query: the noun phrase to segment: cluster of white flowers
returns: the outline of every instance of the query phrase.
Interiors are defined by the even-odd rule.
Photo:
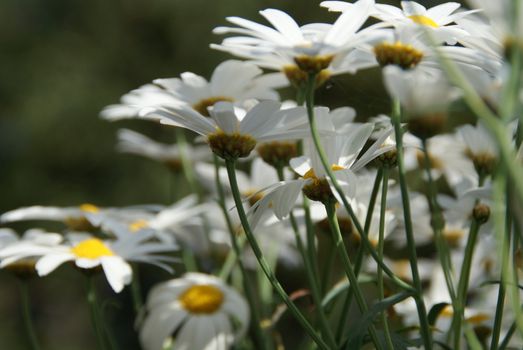
[[[413,1],[401,1],[401,8],[365,0],[352,2],[324,1],[320,6],[340,14],[334,23],[299,24],[285,12],[271,8],[259,12],[270,25],[228,16],[231,27],[216,27],[214,33],[230,35],[211,47],[244,59],[221,62],[208,79],[187,71],[178,78],[157,79],[123,96],[119,104],[107,106],[100,115],[111,122],[132,117],[157,122],[176,129],[176,144],[161,144],[135,131],[123,129],[118,133],[118,150],[162,162],[173,172],[183,174],[193,194],[167,207],[156,205],[104,209],[88,203],[77,207],[27,207],[4,213],[0,218],[3,224],[24,220],[50,220],[64,223],[64,234],[30,230],[21,238],[8,229],[0,232],[0,265],[24,278],[33,272],[43,277],[68,260],[81,270],[95,272],[100,265],[111,287],[117,293],[133,280],[134,263],[151,263],[176,274],[198,269],[152,288],[137,324],[144,349],[227,349],[234,344],[252,348],[279,348],[283,342],[297,342],[278,329],[281,299],[310,337],[290,346],[298,349],[312,340],[319,349],[356,348],[366,340],[379,349],[433,348],[437,344],[462,349],[466,344],[522,347],[519,291],[509,287],[517,284],[520,263],[521,206],[523,189],[517,177],[523,170],[516,154],[523,137],[520,124],[523,91],[520,87],[523,47],[523,5],[516,1],[471,0],[469,11],[452,1],[428,9]],[[391,114],[362,119],[351,106],[334,109],[314,105],[314,91],[334,75],[356,72],[373,67],[381,69],[385,86],[391,98]],[[273,272],[279,266],[306,273],[316,320],[308,321],[311,310],[299,309]],[[466,101],[475,117],[457,128],[449,116],[452,103]],[[353,294],[362,315],[362,325],[347,319]],[[296,90],[296,101],[280,101],[279,89],[290,85]],[[362,286],[367,275],[376,285]],[[403,330],[420,329],[418,336]],[[247,171],[235,170],[239,161]],[[268,278],[253,278],[258,271]],[[496,187],[505,195],[496,198]],[[188,137],[183,128],[197,135]],[[341,311],[332,312],[333,302]]]

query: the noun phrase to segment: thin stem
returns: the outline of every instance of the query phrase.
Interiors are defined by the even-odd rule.
[[[143,305],[143,299],[141,291],[139,272],[139,269],[138,264],[133,264],[132,267],[133,271],[133,275],[131,285],[131,291],[133,303],[133,305],[135,313],[138,313],[141,309]]]
[[[32,350],[39,350],[40,348],[32,320],[31,313],[29,288],[27,279],[20,279],[20,290],[22,306],[24,324],[28,340],[29,340]]]
[[[193,166],[190,157],[188,153],[188,145],[186,137],[183,128],[175,128],[176,136],[176,142],[179,148],[180,152],[180,158],[182,165],[182,169],[185,177],[189,185],[189,187],[192,193],[196,193],[200,201],[201,201],[203,193],[201,188],[198,183],[194,174]]]
[[[377,172],[369,201],[368,208],[365,220],[364,229],[364,233],[367,238],[370,230],[374,209],[380,187],[383,174],[381,167]],[[349,288],[341,310],[342,310],[336,334],[337,334],[337,340],[340,341],[344,334],[345,326],[349,313],[350,306],[352,301],[353,292],[351,288]],[[362,264],[364,255],[364,248],[362,244],[359,248],[356,258],[355,265],[355,273],[357,277],[361,269]]]
[[[383,172],[383,183],[381,196],[380,217],[379,229],[378,248],[378,254],[383,260],[384,248],[384,242],[385,220],[387,201],[388,179],[388,169],[384,167]],[[385,336],[386,343],[389,350],[394,350],[389,328],[386,311],[382,311],[381,314],[383,328]],[[379,299],[380,301],[384,299],[383,270],[379,265],[377,268],[377,280]]]
[[[307,255],[307,251],[300,234],[298,225],[296,219],[292,210],[290,211],[289,218],[295,237],[300,254],[305,265],[305,269],[310,287],[312,296],[322,333],[323,333],[326,340],[330,347],[335,348],[337,347],[335,339],[322,306],[320,286],[316,277],[314,274],[313,270]],[[279,181],[284,181],[283,167],[277,167],[276,169]]]
[[[101,319],[99,309],[96,292],[96,288],[94,282],[94,276],[86,276],[87,282],[87,301],[89,305],[92,325],[95,332],[98,345],[98,348],[103,350],[107,349],[104,336],[104,331],[103,320]]]
[[[365,313],[368,309],[366,302],[360,289],[358,283],[357,278],[354,272],[352,264],[344,245],[336,214],[335,203],[334,201],[330,201],[324,204],[327,212],[327,216],[329,223],[333,240],[337,251],[341,259],[346,274],[353,291],[357,303],[361,312]],[[369,333],[375,346],[381,349],[381,345],[377,337],[375,327],[371,324],[369,327]]]
[[[422,296],[423,291],[419,274],[417,260],[417,255],[412,223],[408,190],[405,173],[403,154],[403,136],[401,128],[401,113],[399,101],[395,100],[393,103],[392,121],[394,126],[397,152],[397,161],[401,194],[402,200],[405,226],[405,230],[413,283],[416,290],[416,294],[414,298],[416,303],[419,320],[421,333],[425,349],[432,349],[432,336],[429,325],[425,305]]]
[[[289,310],[307,333],[321,349],[329,349],[328,345],[320,338],[316,331],[296,306],[285,291],[277,279],[274,273],[268,264],[264,256],[252,231],[244,209],[236,178],[235,167],[235,160],[226,160],[226,167],[232,192],[236,207],[238,213],[248,241],[259,264],[268,279],[277,293],[282,299],[287,306]]]
[[[470,228],[466,246],[458,284],[457,299],[461,306],[462,306],[460,310],[455,310],[453,321],[454,329],[456,329],[456,335],[461,333],[461,325],[463,321],[464,313],[464,306],[468,289],[470,275],[475,245],[476,245],[480,225],[477,220],[473,219]]]
[[[443,236],[443,231],[445,224],[441,209],[437,200],[437,190],[436,185],[432,177],[431,168],[431,164],[426,139],[422,139],[422,146],[424,154],[424,166],[428,179],[428,185],[429,189],[428,198],[429,206],[431,214],[431,226],[434,234],[438,256],[439,257],[446,284],[451,300],[454,314],[455,313],[463,314],[463,309],[462,300],[457,300],[454,284],[452,277],[452,265],[448,248]],[[454,324],[454,345],[456,349],[460,349],[461,335],[461,322]]]
[[[218,202],[224,216],[228,229],[234,253],[237,262],[242,275],[242,280],[243,286],[251,311],[253,323],[253,331],[258,343],[264,348],[268,348],[268,344],[261,328],[261,318],[257,306],[255,294],[253,289],[254,285],[249,278],[247,271],[241,258],[242,251],[225,203],[225,196],[219,174],[219,164],[218,157],[214,154],[215,179],[218,195]]]

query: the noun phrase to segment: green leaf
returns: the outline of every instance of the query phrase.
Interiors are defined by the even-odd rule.
[[[322,301],[322,307],[324,308],[328,306],[337,296],[345,291],[349,288],[350,284],[348,280],[343,280],[333,286],[325,296]],[[375,277],[364,273],[360,273],[358,277],[358,284],[369,283],[375,281]]]
[[[379,302],[375,303],[366,313],[362,315],[361,320],[355,325],[354,329],[351,330],[349,338],[343,343],[346,343],[348,349],[360,349],[363,343],[365,335],[367,334],[367,330],[374,320],[380,313],[385,311],[390,307],[398,303],[411,296],[412,294],[409,290],[409,292],[406,291],[401,293],[396,294],[384,299]]]

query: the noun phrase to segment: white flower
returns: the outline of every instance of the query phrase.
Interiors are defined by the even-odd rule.
[[[523,6],[517,5],[518,1],[510,0],[500,0],[496,1],[486,0],[469,0],[468,2],[474,7],[483,11],[490,21],[491,26],[493,27],[493,31],[499,33],[499,40],[502,41],[508,40],[514,36],[519,39],[523,38],[523,24],[521,20],[523,17]],[[511,23],[513,23],[513,19],[518,19],[515,23],[515,28],[512,28]]]
[[[155,254],[173,251],[176,246],[150,241],[154,233],[147,230],[142,230],[124,239],[120,238],[113,240],[103,240],[87,234],[70,234],[67,240],[61,244],[53,245],[43,244],[38,241],[29,241],[7,247],[0,251],[1,265],[2,267],[23,259],[32,258],[36,259],[35,268],[39,276],[45,276],[67,261],[73,261],[77,267],[84,269],[90,269],[101,266],[110,285],[115,292],[120,292],[124,286],[130,283],[132,278],[132,269],[127,261],[145,262],[157,265],[170,271],[173,270],[164,262],[173,262],[172,258]]]
[[[375,0],[359,0],[353,6],[353,10],[342,14],[333,25],[316,23],[300,26],[285,12],[274,9],[267,9],[259,12],[273,27],[266,26],[238,17],[228,17],[227,20],[239,27],[221,27],[215,28],[214,32],[220,34],[232,33],[241,35],[224,39],[221,45],[211,45],[211,47],[229,52],[240,57],[246,58],[263,67],[278,70],[297,65],[303,70],[307,71],[306,66],[319,64],[321,69],[329,68],[330,73],[339,73],[350,70],[354,71],[357,67],[349,68],[347,64],[342,71],[343,61],[354,49],[360,45],[374,40],[380,36],[373,26],[357,32],[366,21],[373,6]]]
[[[438,75],[440,67],[440,60],[437,54],[441,54],[455,62],[458,66],[487,72],[491,74],[497,73],[501,66],[500,60],[496,58],[475,49],[461,46],[453,46],[442,44],[434,46],[427,42],[426,34],[423,29],[418,26],[408,26],[402,25],[393,29],[383,30],[385,36],[383,41],[369,48],[376,56],[377,60],[381,66],[394,65],[401,67],[405,70],[415,68],[422,69],[433,75]]]
[[[299,126],[306,124],[306,113],[303,107],[299,107],[280,110],[281,103],[274,101],[262,101],[253,107],[244,114],[234,108],[233,104],[229,102],[217,102],[209,112],[211,118],[207,118],[190,107],[182,105],[168,109],[157,109],[145,117],[156,120],[163,124],[187,128],[205,137],[210,145],[213,152],[223,158],[235,158],[248,156],[257,142],[294,139],[304,136],[304,129],[295,129]]]
[[[434,113],[446,111],[449,104],[460,96],[459,92],[453,88],[441,72],[437,74],[429,74],[422,70],[414,69],[407,71],[395,66],[388,66],[383,69],[385,85],[389,93],[393,98],[397,98],[406,110],[410,117],[422,116],[426,113]]]
[[[456,12],[460,7],[460,4],[455,2],[444,3],[428,9],[420,4],[413,1],[401,1],[401,9],[391,5],[381,4],[376,4],[371,16],[375,17],[391,25],[396,26],[404,25],[417,26],[421,25],[430,30],[439,41],[446,41],[450,43],[455,43],[458,38],[468,35],[466,31],[456,25],[451,25],[457,20],[477,11],[476,10]],[[324,1],[320,5],[327,8],[331,11],[348,12],[353,11],[354,5],[349,3],[338,1]]]
[[[117,149],[121,152],[134,154],[162,162],[173,167],[181,167],[181,158],[180,149],[177,144],[165,144],[157,142],[140,133],[126,129],[120,129],[118,132],[118,140]],[[197,162],[209,159],[210,157],[208,147],[202,146],[193,147],[187,144],[187,155],[191,162]]]
[[[290,165],[301,178],[294,180],[288,180],[276,184],[265,191],[266,195],[250,209],[251,221],[254,227],[267,209],[271,209],[280,220],[290,212],[302,190],[312,200],[323,202],[338,195],[336,191],[331,188],[330,179],[326,178],[326,173],[318,154],[311,140],[307,140],[304,156],[291,159]],[[373,130],[373,126],[369,124],[352,124],[350,127],[337,133],[326,134],[321,140],[324,149],[329,163],[339,184],[348,198],[354,197],[357,186],[357,179],[354,172],[362,168],[369,162],[380,154],[385,152],[390,148],[380,148],[381,144],[390,133],[391,129],[385,132],[359,157],[361,151]],[[328,109],[322,108],[316,108],[318,119],[318,124],[322,125],[322,129],[325,133],[330,127],[334,127],[328,118]]]
[[[140,330],[140,340],[145,350],[160,350],[165,349],[167,344],[169,349],[199,350],[225,350],[244,335],[249,322],[249,309],[243,297],[216,277],[199,273],[188,273],[180,278],[171,280],[155,286],[149,294],[146,306],[148,313]]]
[[[190,106],[205,116],[208,108],[218,101],[227,101],[241,104],[246,100],[255,98],[262,99],[279,100],[279,95],[274,89],[285,86],[287,82],[282,74],[276,73],[263,75],[261,69],[251,63],[234,60],[229,60],[223,62],[216,67],[209,81],[202,77],[190,72],[181,73],[181,78],[157,79],[153,81],[154,85],[148,84],[123,96],[120,104],[107,106],[101,113],[102,117],[109,120],[114,120],[139,117],[151,109],[176,107],[181,104]]]

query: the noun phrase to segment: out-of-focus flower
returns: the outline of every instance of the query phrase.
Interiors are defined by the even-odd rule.
[[[201,350],[208,349],[225,350],[244,335],[249,322],[249,309],[243,297],[216,277],[199,273],[188,273],[180,278],[165,282],[154,287],[149,294],[146,306],[147,315],[140,329],[140,340],[146,350],[179,349],[188,349]]]
[[[0,229],[0,256],[4,250],[17,249],[23,249],[23,247],[37,245],[43,248],[41,250],[49,249],[58,245],[62,242],[63,238],[61,234],[48,232],[38,229],[31,229],[26,231],[20,238],[13,229]],[[35,264],[37,260],[33,257],[28,257],[21,259],[13,257],[8,257],[4,258],[0,257],[1,263],[0,266],[12,272],[16,275],[23,278],[36,275]]]
[[[441,72],[437,74],[430,74],[422,70],[416,69],[405,71],[398,67],[394,66],[388,66],[383,69],[385,86],[391,96],[399,101],[404,109],[410,133],[423,139],[429,138],[444,131],[447,123],[447,111],[450,104],[460,96],[459,90],[453,88]]]
[[[207,107],[212,107],[217,101],[227,101],[240,104],[249,99],[262,99],[279,100],[279,96],[275,89],[286,85],[285,76],[276,73],[264,75],[261,69],[251,63],[234,60],[229,60],[223,62],[216,67],[209,82],[202,77],[190,72],[181,73],[181,78],[160,79],[154,80],[154,85],[148,84],[123,96],[120,104],[107,106],[101,113],[102,117],[109,120],[115,120],[140,117],[152,108],[168,108],[175,107],[181,104],[189,106],[203,115],[208,115]]]
[[[1,268],[28,258],[36,260],[35,268],[39,276],[45,276],[67,261],[73,261],[78,268],[85,269],[91,269],[101,266],[110,285],[115,292],[120,292],[126,284],[130,283],[132,279],[132,269],[127,261],[145,262],[159,266],[171,272],[173,270],[164,263],[174,261],[171,257],[155,254],[174,251],[177,246],[151,241],[154,236],[154,232],[150,230],[142,230],[125,238],[119,238],[115,240],[103,240],[87,234],[69,234],[65,243],[50,245],[45,242],[30,240],[21,242],[4,248],[0,251]]]
[[[165,144],[157,142],[140,133],[126,129],[120,129],[117,134],[118,140],[117,149],[121,152],[139,155],[163,163],[171,169],[178,172],[182,167],[181,152],[180,147],[176,144]],[[185,152],[193,164],[210,158],[210,153],[208,147],[204,146],[195,146],[187,145]]]

